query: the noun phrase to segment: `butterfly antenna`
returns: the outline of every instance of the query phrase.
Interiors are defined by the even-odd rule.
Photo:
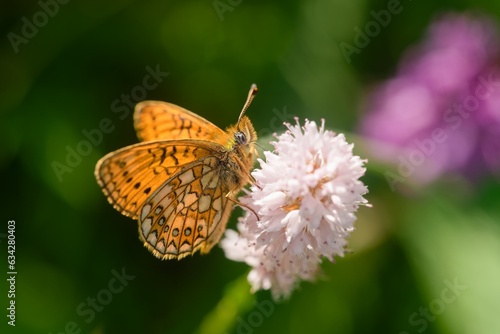
[[[257,93],[258,91],[257,85],[256,84],[252,84],[249,91],[246,102],[245,103],[238,119],[238,123],[250,105],[253,99]]]

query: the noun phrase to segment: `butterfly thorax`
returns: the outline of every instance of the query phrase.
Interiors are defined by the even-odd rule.
[[[248,183],[250,176],[248,172],[252,169],[256,152],[255,145],[257,137],[254,127],[248,117],[243,116],[236,125],[228,127],[226,131],[230,137],[230,139],[226,146],[227,151],[225,156],[220,162],[227,165],[223,170],[228,180],[232,180],[233,186],[236,192]]]

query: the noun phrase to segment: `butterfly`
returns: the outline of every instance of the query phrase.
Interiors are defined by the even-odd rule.
[[[200,116],[174,104],[158,101],[143,101],[136,105],[134,113],[134,126],[140,142],[107,154],[96,163],[95,176],[99,185],[110,203],[121,213],[137,220],[140,239],[152,254],[161,259],[181,259],[198,251],[203,254],[209,252],[222,236],[234,204],[239,204],[235,198],[239,191],[252,180],[250,173],[256,154],[255,144],[257,135],[252,123],[245,113],[257,92],[257,86],[253,84],[236,124],[229,127],[225,131]]]

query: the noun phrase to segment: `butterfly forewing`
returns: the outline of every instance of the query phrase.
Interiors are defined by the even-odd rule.
[[[217,156],[207,156],[188,165],[162,185],[147,201],[140,212],[139,225],[139,233],[145,245],[156,256],[163,259],[180,258],[191,254],[200,249],[202,253],[208,252],[218,241],[224,229],[233,204],[226,195],[229,191],[226,183],[221,180],[220,161]]]
[[[201,139],[213,141],[223,145],[229,140],[228,134],[207,120],[185,109],[174,104],[158,101],[145,101],[138,104],[135,109],[134,116],[134,126],[136,130],[138,138],[142,141],[148,141],[170,139]]]
[[[99,161],[96,167],[96,178],[109,202],[120,212],[135,219],[138,218],[138,211],[155,191],[186,165],[204,157],[216,154],[221,150],[221,145],[209,142],[196,140],[179,140],[177,141],[160,141],[141,143],[126,147],[107,155]]]

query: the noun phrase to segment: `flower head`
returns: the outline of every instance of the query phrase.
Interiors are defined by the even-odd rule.
[[[259,217],[249,211],[238,222],[238,233],[228,230],[221,244],[228,258],[237,261],[244,261],[253,268],[248,277],[254,291],[260,289],[271,289],[275,297],[288,296],[300,280],[314,280],[319,270],[319,265],[324,257],[332,261],[336,255],[343,256],[347,237],[354,228],[355,214],[360,204],[368,204],[363,197],[368,188],[358,179],[365,173],[364,160],[352,154],[353,145],[347,143],[343,134],[338,134],[324,129],[324,121],[319,128],[315,122],[306,121],[304,126],[300,126],[297,119],[297,125],[286,124],[289,130],[277,138],[278,142],[273,142],[275,152],[264,152],[265,161],[259,159],[260,168],[251,173],[257,183],[251,187],[251,192],[239,200],[256,212]]]

